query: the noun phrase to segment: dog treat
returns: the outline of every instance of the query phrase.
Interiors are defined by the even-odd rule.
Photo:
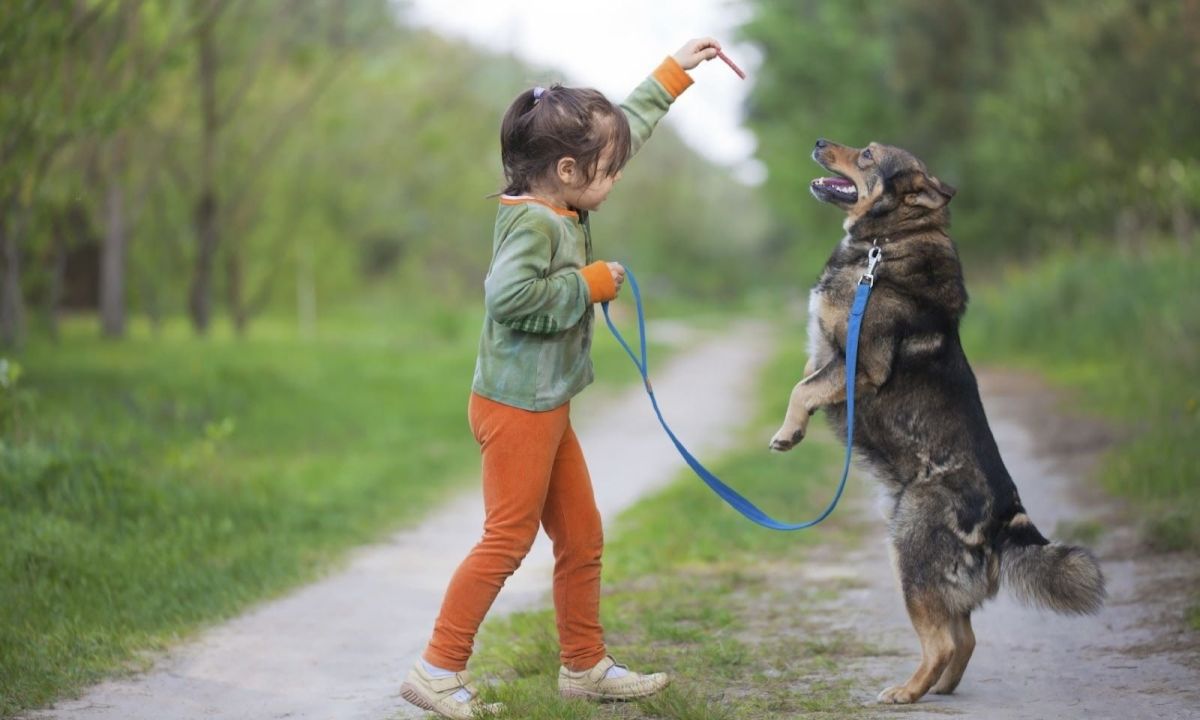
[[[746,77],[746,74],[727,56],[720,50],[717,50],[717,57],[724,61],[743,81]]]

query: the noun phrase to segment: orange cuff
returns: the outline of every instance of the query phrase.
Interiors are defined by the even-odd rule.
[[[586,266],[580,271],[588,287],[590,299],[592,303],[609,301],[615,299],[617,295],[617,286],[605,261],[596,261]]]
[[[664,60],[655,70],[652,75],[668,92],[674,98],[678,97],[682,92],[692,85],[694,81],[672,56],[667,56]]]

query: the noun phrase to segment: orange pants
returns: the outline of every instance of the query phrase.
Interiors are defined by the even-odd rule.
[[[533,544],[540,524],[554,543],[553,593],[562,664],[574,671],[591,668],[607,655],[599,618],[600,579],[603,532],[585,460],[569,419],[569,403],[546,412],[533,412],[502,404],[473,393],[469,405],[469,422],[481,449],[485,519],[483,537],[456,570],[451,580],[424,657],[431,664],[452,671],[464,670],[472,651],[475,634],[507,578],[517,569]]]

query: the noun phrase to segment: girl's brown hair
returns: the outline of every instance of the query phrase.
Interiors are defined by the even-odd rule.
[[[506,180],[505,195],[527,194],[535,182],[548,176],[560,157],[573,157],[581,171],[585,183],[590,183],[597,173],[601,155],[606,148],[612,146],[612,157],[605,173],[611,176],[623,168],[631,152],[630,128],[624,113],[598,91],[585,88],[569,88],[556,84],[546,88],[532,88],[518,96],[504,115],[501,128],[501,155]]]

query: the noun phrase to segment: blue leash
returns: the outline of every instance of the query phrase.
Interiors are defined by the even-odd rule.
[[[708,470],[690,453],[673,432],[664,418],[648,376],[645,321],[640,291],[635,276],[627,267],[626,274],[636,303],[641,361],[614,325],[609,315],[608,302],[601,303],[607,326],[638,369],[658,420],[684,460],[705,483],[731,506],[751,521],[772,530],[791,531],[813,527],[824,520],[833,512],[843,493],[849,473],[853,443],[855,383],[860,326],[874,282],[874,270],[881,257],[880,249],[875,247],[870,250],[868,269],[859,282],[849,318],[846,354],[847,420],[847,437],[844,469],[834,498],[820,515],[809,521],[795,524],[783,523],[772,518]]]

